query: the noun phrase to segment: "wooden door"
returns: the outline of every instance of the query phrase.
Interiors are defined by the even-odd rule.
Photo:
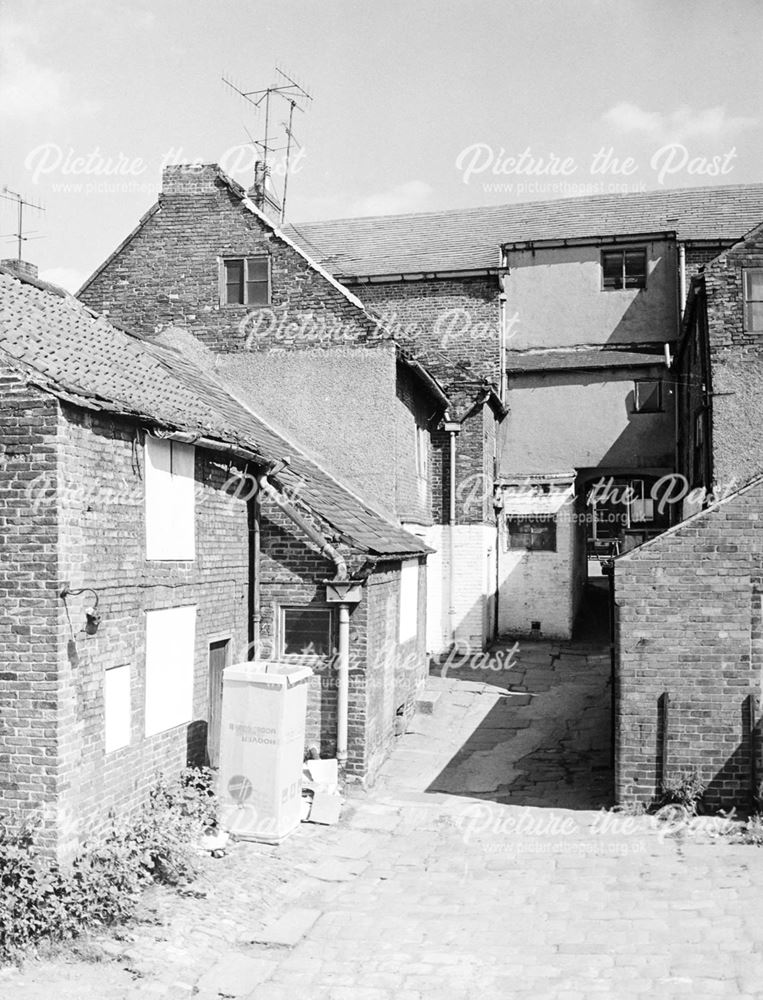
[[[230,640],[225,639],[211,642],[209,646],[209,703],[207,737],[207,754],[209,766],[214,767],[219,766],[223,680],[223,672],[228,663]]]

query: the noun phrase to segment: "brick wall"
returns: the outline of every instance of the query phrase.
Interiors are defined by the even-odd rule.
[[[216,453],[196,449],[196,559],[192,562],[145,561],[144,483],[144,452],[139,429],[125,422],[65,407],[60,425],[59,542],[60,578],[69,581],[72,589],[92,588],[97,592],[102,620],[95,636],[84,633],[84,609],[93,602],[92,593],[69,597],[60,612],[64,636],[59,657],[60,796],[59,817],[63,851],[106,824],[109,809],[127,813],[142,803],[159,772],[176,773],[188,762],[204,762],[208,702],[208,646],[212,638],[231,637],[231,663],[247,659],[249,635],[248,608],[249,533],[246,498],[237,498],[224,486],[237,467]],[[192,604],[197,606],[192,722],[145,739],[145,611]],[[125,664],[131,667],[131,741],[128,747],[106,754],[104,748],[104,673],[107,668]]]
[[[58,784],[56,715],[58,622],[57,481],[56,459],[58,407],[56,401],[27,385],[13,373],[0,368],[0,592],[0,811],[14,823],[32,815],[40,806],[54,801]],[[50,807],[44,811],[45,825],[41,832],[41,843],[52,850],[56,848],[55,813]]]
[[[466,377],[478,381],[484,378],[498,384],[499,326],[499,295],[498,278],[480,278],[446,279],[349,285],[363,302],[374,309],[384,320],[399,342],[409,347],[445,385],[446,389],[457,388]]]
[[[415,699],[423,684],[427,673],[425,622],[426,606],[426,583],[423,561],[418,570],[418,631],[416,637],[403,642],[399,641],[401,563],[382,564],[367,583],[368,642],[368,666],[366,678],[365,729],[366,734],[364,767],[366,780],[372,781],[381,764],[388,754],[394,741],[398,713],[407,719],[413,712]]]
[[[744,323],[743,272],[744,267],[763,267],[763,225],[706,267],[704,277],[706,291],[708,336],[713,398],[712,411],[713,473],[719,488],[724,489],[735,483],[741,485],[763,469],[763,439],[759,430],[763,422],[763,401],[760,390],[763,378],[763,333],[747,330]]]
[[[763,483],[759,482],[696,516],[615,562],[615,579],[619,649],[616,720],[616,794],[618,802],[651,802],[659,793],[662,780],[674,780],[695,765],[708,786],[707,801],[710,806],[748,805],[751,785],[751,748],[747,698],[752,693],[759,699],[763,653],[760,622]],[[663,775],[661,697],[669,696],[666,769]]]
[[[149,334],[174,324],[188,329],[216,351],[265,350],[274,345],[291,348],[358,344],[378,339],[377,327],[337,289],[241,204],[240,199],[218,178],[214,167],[206,166],[195,171],[188,167],[166,168],[164,189],[155,210],[147,215],[133,237],[81,293],[81,300],[117,323]],[[265,253],[271,256],[272,306],[220,305],[218,259],[224,255],[245,256]]]

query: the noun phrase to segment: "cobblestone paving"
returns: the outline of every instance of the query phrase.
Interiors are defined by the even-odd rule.
[[[537,643],[522,649],[509,671],[450,669],[432,681],[441,693],[433,715],[416,717],[372,790],[350,796],[339,828],[304,827],[278,849],[240,843],[221,861],[209,862],[196,899],[153,891],[144,908],[145,923],[129,928],[129,940],[98,945],[107,960],[99,963],[51,961],[0,974],[0,997],[9,1000],[135,1000],[139,997],[270,1000],[459,1000],[521,997],[585,1000],[589,998],[763,998],[763,852],[713,836],[713,829],[673,826],[602,810],[610,804],[608,655],[596,644]]]

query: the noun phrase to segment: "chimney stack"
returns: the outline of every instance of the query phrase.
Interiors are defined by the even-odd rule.
[[[9,270],[19,277],[37,279],[38,277],[38,266],[34,264],[15,258],[11,259],[4,259],[0,260],[0,266]]]

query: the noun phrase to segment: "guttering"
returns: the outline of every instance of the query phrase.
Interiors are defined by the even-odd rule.
[[[682,320],[685,308],[687,287],[686,289],[686,261],[685,244],[679,242],[678,246],[679,288],[678,328],[680,334]]]
[[[400,361],[412,370],[429,389],[432,394],[446,409],[451,405],[449,399],[441,385],[433,375],[419,362],[405,352],[402,348],[398,348],[398,357]]]
[[[502,250],[527,251],[597,245],[617,245],[661,241],[675,240],[677,235],[675,231],[670,230],[614,235],[593,235],[577,237],[553,238],[507,242],[502,244]]]
[[[464,279],[496,276],[500,269],[493,267],[468,269],[406,272],[393,272],[375,275],[358,275],[340,274],[337,279],[344,283],[356,285],[398,282],[412,282],[434,280]]]
[[[340,581],[348,579],[348,571],[346,562],[343,557],[314,526],[309,523],[282,495],[268,480],[266,473],[258,475],[257,481],[260,491],[272,499],[283,513],[304,532],[318,548],[321,554],[332,561],[337,569],[335,579]]]

